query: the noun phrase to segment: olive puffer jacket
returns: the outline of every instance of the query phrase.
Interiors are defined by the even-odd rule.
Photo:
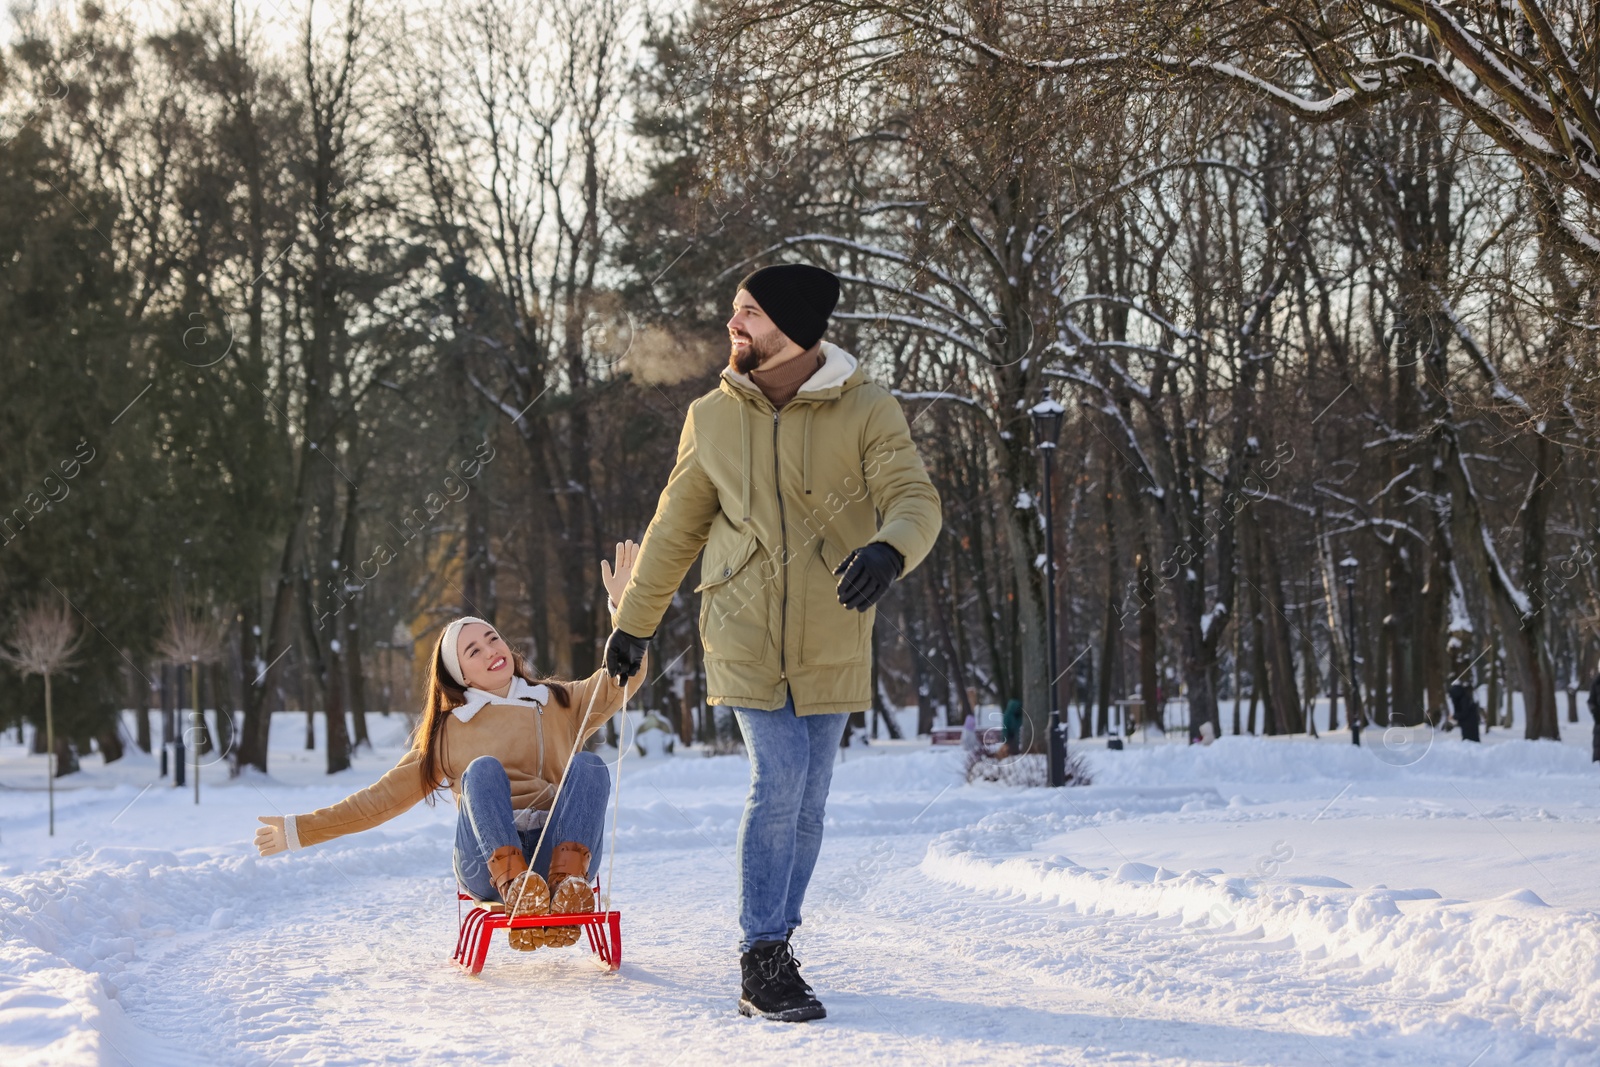
[[[675,461],[612,623],[629,634],[651,636],[695,557],[703,549],[699,624],[704,650],[709,703],[772,710],[784,707],[790,689],[798,715],[858,711],[871,707],[871,631],[877,608],[858,613],[839,604],[834,567],[853,549],[882,540],[902,553],[908,574],[930,551],[941,526],[940,498],[922,466],[900,404],[886,388],[869,380],[854,355],[823,341],[824,363],[779,411],[748,376],[724,367],[718,387],[690,404]]]

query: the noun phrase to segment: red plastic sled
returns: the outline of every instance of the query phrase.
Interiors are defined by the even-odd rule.
[[[495,931],[507,928],[517,929],[552,926],[583,926],[590,948],[608,971],[615,971],[620,967],[622,947],[620,925],[621,913],[614,911],[507,918],[502,902],[480,901],[458,891],[458,902],[472,902],[470,910],[458,905],[460,920],[458,939],[453,961],[473,976],[481,974]]]

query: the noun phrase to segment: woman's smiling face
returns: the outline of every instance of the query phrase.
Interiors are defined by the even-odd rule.
[[[462,627],[457,637],[458,661],[467,686],[489,691],[499,691],[513,680],[513,663],[510,650],[495,629],[483,623],[468,623]]]

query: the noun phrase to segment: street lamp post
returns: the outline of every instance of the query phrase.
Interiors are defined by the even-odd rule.
[[[1052,788],[1066,785],[1066,728],[1061,720],[1058,694],[1055,561],[1053,547],[1052,476],[1052,455],[1055,450],[1065,409],[1056,401],[1045,399],[1030,410],[1034,423],[1037,447],[1042,454],[1044,465],[1044,484],[1043,488],[1046,552],[1046,599],[1050,714],[1049,718],[1048,755],[1049,766],[1048,781]]]
[[[194,705],[193,711],[194,735],[192,747],[194,802],[197,806],[200,802],[201,747],[206,728],[203,707],[200,697],[198,681],[198,661],[192,657],[190,667],[191,694]],[[219,701],[219,715],[221,706]]]
[[[1360,733],[1364,717],[1358,685],[1355,634],[1354,598],[1355,576],[1358,562],[1352,557],[1348,556],[1340,561],[1347,598],[1347,616],[1346,623],[1349,669],[1349,693],[1347,713],[1353,744],[1360,747]]]
[[[184,693],[183,686],[183,673],[181,665],[175,665],[173,669],[174,685],[176,692],[176,707],[173,714],[172,765],[172,787],[183,788],[186,784],[186,763],[187,757],[184,736],[185,732],[181,725],[184,713],[183,704]]]

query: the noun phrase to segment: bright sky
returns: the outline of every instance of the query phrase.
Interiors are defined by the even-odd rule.
[[[349,0],[239,0],[238,8],[255,20],[257,31],[269,46],[281,47],[291,42],[299,35],[307,11],[313,9],[318,26],[335,24]],[[142,29],[173,23],[178,10],[199,8],[208,4],[220,11],[225,11],[229,0],[202,0],[186,3],[176,0],[100,0],[100,6],[115,18],[126,19]],[[424,0],[366,0],[365,7],[371,23],[380,28],[396,26],[406,12],[423,12],[439,8],[441,4]],[[0,45],[9,45],[15,36],[18,12],[70,11],[85,6],[76,0],[13,0],[7,7],[7,14],[0,21]],[[691,0],[649,0],[631,5],[659,16],[689,7]],[[542,0],[504,0],[527,7]]]

